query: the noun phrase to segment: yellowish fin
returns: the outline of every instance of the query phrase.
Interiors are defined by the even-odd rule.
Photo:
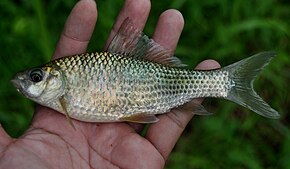
[[[136,114],[126,117],[121,118],[118,120],[130,122],[141,123],[154,123],[158,121],[159,120],[155,115],[143,113],[139,113],[141,114]]]
[[[76,130],[76,129],[67,111],[66,103],[64,98],[62,97],[60,97],[59,101],[65,113],[67,119],[71,127],[75,130]]]
[[[213,113],[208,112],[204,107],[204,106],[198,103],[194,100],[193,100],[189,102],[182,105],[182,106],[175,108],[178,110],[183,112],[190,113],[197,115],[212,115]]]

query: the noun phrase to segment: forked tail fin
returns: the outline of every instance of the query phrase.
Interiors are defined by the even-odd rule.
[[[234,85],[230,91],[226,99],[237,103],[265,117],[270,118],[276,119],[280,117],[279,113],[268,105],[254,90],[253,85],[254,80],[259,72],[267,65],[276,54],[275,52],[262,52],[240,61],[223,68],[221,69],[229,72],[230,79],[234,80]]]

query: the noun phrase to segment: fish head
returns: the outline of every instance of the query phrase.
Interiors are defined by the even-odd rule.
[[[14,86],[16,87],[17,91],[21,93],[27,97],[28,98],[40,104],[45,105],[50,102],[56,99],[63,94],[64,88],[64,79],[62,75],[61,71],[49,66],[44,66],[46,67],[40,67],[34,68],[21,72],[17,73],[11,81]]]

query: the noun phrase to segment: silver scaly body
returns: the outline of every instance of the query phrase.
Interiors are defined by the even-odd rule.
[[[150,62],[142,61],[115,54],[105,52],[103,53],[91,53],[60,59],[50,63],[56,65],[62,72],[65,79],[64,99],[66,100],[69,116],[78,119],[85,121],[112,121],[135,114],[145,113],[150,114],[158,114],[165,113],[174,107],[180,106],[194,98],[205,97],[226,97],[234,82],[229,79],[227,71],[216,70],[214,71],[196,71],[179,68],[174,68]],[[50,105],[56,109],[55,105]],[[58,111],[62,111],[60,107]]]
[[[210,97],[215,97],[227,99],[245,107],[263,116],[270,118],[279,118],[279,113],[273,109],[253,90],[253,81],[258,74],[271,60],[276,54],[273,52],[263,52],[252,56],[220,69],[207,71],[197,71],[186,69],[179,59],[175,57],[168,51],[138,30],[134,26],[129,19],[126,19],[108,47],[107,52],[92,53],[70,56],[54,60],[42,66],[18,73],[12,81],[16,88],[28,98],[44,106],[49,107],[66,115],[69,120],[70,117],[79,120],[89,122],[104,122],[125,121],[143,123],[150,123],[158,121],[155,115],[169,112],[173,108],[179,108],[186,112],[204,115],[209,113],[200,105],[193,102],[193,98]]]

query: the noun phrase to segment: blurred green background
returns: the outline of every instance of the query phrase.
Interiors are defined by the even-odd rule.
[[[217,60],[224,66],[261,51],[274,50],[279,54],[261,74],[255,82],[255,87],[258,93],[273,107],[281,113],[282,117],[278,120],[272,120],[264,118],[238,105],[219,99],[208,99],[205,103],[205,107],[216,114],[209,116],[198,116],[194,117],[176,146],[167,163],[166,168],[170,169],[187,168],[250,168],[255,169],[290,168],[290,134],[289,130],[290,118],[288,113],[290,102],[289,94],[290,70],[290,1],[286,0],[218,0],[189,1],[183,0],[173,0],[169,1],[153,1],[151,13],[144,32],[151,36],[159,15],[168,8],[174,8],[181,11],[185,19],[185,27],[175,54],[192,68],[199,62],[205,59],[210,58]],[[9,81],[17,71],[42,64],[49,61],[66,19],[77,0],[53,1],[27,0],[0,0],[0,122],[11,136],[17,137],[26,130],[32,118],[35,104],[17,93]],[[89,51],[101,51],[112,25],[124,1],[118,0],[97,0],[99,17],[93,37],[89,47]]]

